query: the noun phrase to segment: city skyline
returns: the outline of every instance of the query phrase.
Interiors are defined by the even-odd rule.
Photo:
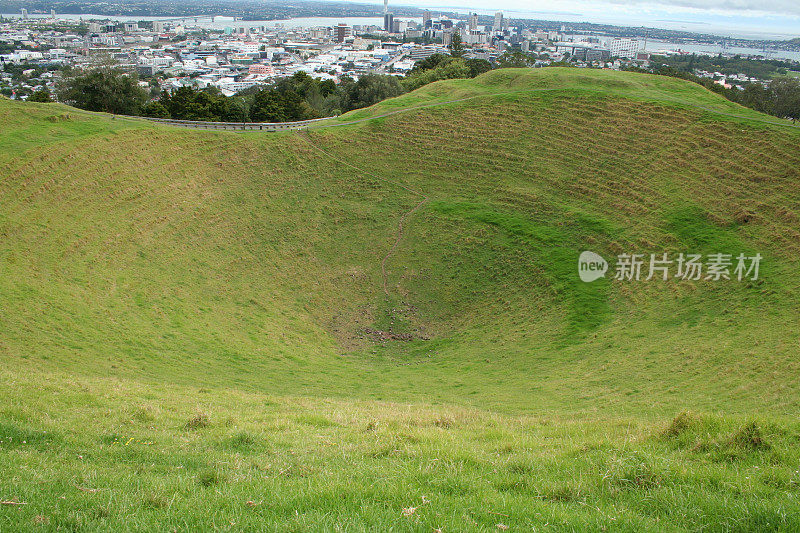
[[[483,0],[401,0],[390,3],[389,8],[403,6],[463,12],[474,11],[482,15],[492,16],[496,11],[504,11],[509,18],[525,18],[574,22],[593,22],[619,25],[644,26],[703,33],[713,33],[750,38],[787,38],[800,37],[800,3],[787,0],[776,0],[768,2],[757,2],[750,0],[607,0],[596,1],[566,0],[557,4],[543,0],[499,0],[490,3]],[[346,0],[360,3],[360,0]]]

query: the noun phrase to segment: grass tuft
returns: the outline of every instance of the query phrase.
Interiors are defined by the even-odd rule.
[[[222,477],[219,472],[215,469],[208,468],[201,471],[197,474],[197,481],[201,486],[205,487],[209,487],[218,484],[222,482]]]
[[[687,411],[683,411],[676,416],[669,424],[663,433],[666,437],[673,438],[681,437],[682,436],[689,432],[697,430],[702,424],[702,419],[695,414]]]
[[[761,427],[755,422],[750,422],[734,433],[729,442],[730,446],[736,449],[744,451],[762,451],[769,450],[771,447],[763,435]]]
[[[433,422],[433,426],[444,429],[448,429],[454,426],[455,421],[452,417],[444,416],[439,416]]]
[[[184,429],[189,430],[194,430],[206,428],[210,425],[210,419],[208,415],[204,413],[198,413],[188,420],[184,425]]]

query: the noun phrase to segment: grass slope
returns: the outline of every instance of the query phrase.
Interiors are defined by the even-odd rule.
[[[560,69],[492,71],[474,80],[448,80],[336,119],[344,125],[283,134],[190,131],[85,113],[62,106],[0,101],[0,361],[0,499],[28,505],[0,505],[0,526],[62,528],[267,527],[303,529],[497,529],[497,523],[521,529],[795,529],[800,521],[797,472],[798,406],[798,286],[800,133],[681,80],[636,74]],[[586,248],[610,257],[623,252],[759,252],[766,258],[759,282],[580,282],[575,271],[577,255]]]
[[[334,122],[347,123],[367,117],[374,117],[422,106],[433,106],[456,100],[474,100],[500,94],[529,93],[560,93],[564,91],[571,95],[619,96],[640,101],[664,103],[694,108],[715,114],[717,118],[724,117],[732,118],[741,117],[751,121],[787,125],[791,123],[758,112],[722,98],[717,94],[680,79],[658,77],[653,75],[607,70],[588,70],[565,68],[549,68],[540,70],[520,69],[504,69],[492,71],[473,79],[446,80],[430,84],[408,94],[381,102],[371,107],[350,112],[337,118]],[[328,126],[327,122],[319,124]]]

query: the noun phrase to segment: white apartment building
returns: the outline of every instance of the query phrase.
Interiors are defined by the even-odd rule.
[[[249,54],[258,53],[260,49],[261,44],[257,42],[237,42],[236,47],[240,53]]]
[[[637,53],[640,49],[640,41],[633,39],[614,39],[609,42],[609,47],[612,57],[629,58],[627,59],[635,58]]]

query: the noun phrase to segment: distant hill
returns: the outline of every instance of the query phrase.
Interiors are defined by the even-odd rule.
[[[623,424],[649,444],[653,418],[668,420],[683,410],[724,414],[731,419],[683,418],[689,437],[718,446],[743,418],[768,414],[778,425],[798,414],[800,199],[800,130],[737,105],[689,82],[643,74],[551,68],[498,70],[471,80],[446,80],[298,133],[200,132],[84,112],[63,106],[0,100],[0,356],[11,402],[40,382],[49,384],[30,403],[61,398],[72,424],[98,424],[90,435],[106,446],[133,433],[145,443],[148,427],[174,427],[176,416],[210,408],[220,455],[258,453],[257,468],[316,478],[326,467],[310,463],[267,467],[269,452],[248,440],[259,432],[258,406],[277,401],[305,440],[301,455],[328,439],[360,439],[369,421],[344,419],[349,410],[391,425],[408,402],[431,414],[432,433],[450,426],[492,428],[493,412],[512,417],[553,417],[589,449],[607,426],[575,426],[582,420],[612,420],[614,444],[624,441]],[[578,278],[577,257],[586,249],[611,260],[619,254],[740,253],[764,256],[758,281],[610,280],[585,283]],[[630,511],[639,504],[616,493],[627,489],[627,469],[643,468],[633,487],[672,480],[661,460],[626,456],[622,467],[609,455],[598,456],[591,469],[621,468],[609,493],[578,485],[540,489],[584,518],[561,516],[562,524],[604,525],[602,516],[573,503],[587,498],[607,511],[617,502]],[[42,418],[41,411],[0,410],[7,431],[52,432],[72,456],[91,456],[79,434]],[[472,480],[450,487],[412,484],[406,508],[423,495],[472,493]],[[103,488],[77,465],[59,476],[69,487]],[[522,439],[517,423],[503,418],[496,430],[498,455],[505,439]],[[507,480],[533,484],[535,459],[527,457]],[[658,440],[644,455],[672,458],[670,440]],[[403,453],[406,444],[386,442],[363,454]],[[633,529],[659,528],[642,509],[631,522]],[[460,460],[473,452],[467,433],[458,433]],[[197,468],[212,486],[224,465]],[[171,428],[155,441],[174,453]],[[491,529],[505,518],[488,514],[477,521]],[[151,494],[156,511],[169,495],[160,489]],[[448,495],[453,516],[468,503]],[[409,424],[396,435],[425,439]],[[789,440],[795,426],[783,425],[775,432]],[[775,484],[791,469],[785,454]],[[106,426],[100,413],[122,413]],[[756,514],[758,501],[748,501],[743,512]],[[376,416],[377,402],[397,402]],[[82,518],[76,522],[97,526],[105,519]],[[389,526],[394,519],[379,513],[374,520]],[[282,414],[264,423],[282,427]],[[238,505],[257,496],[236,494]],[[336,433],[353,422],[353,435]],[[457,518],[453,530],[468,527]]]

